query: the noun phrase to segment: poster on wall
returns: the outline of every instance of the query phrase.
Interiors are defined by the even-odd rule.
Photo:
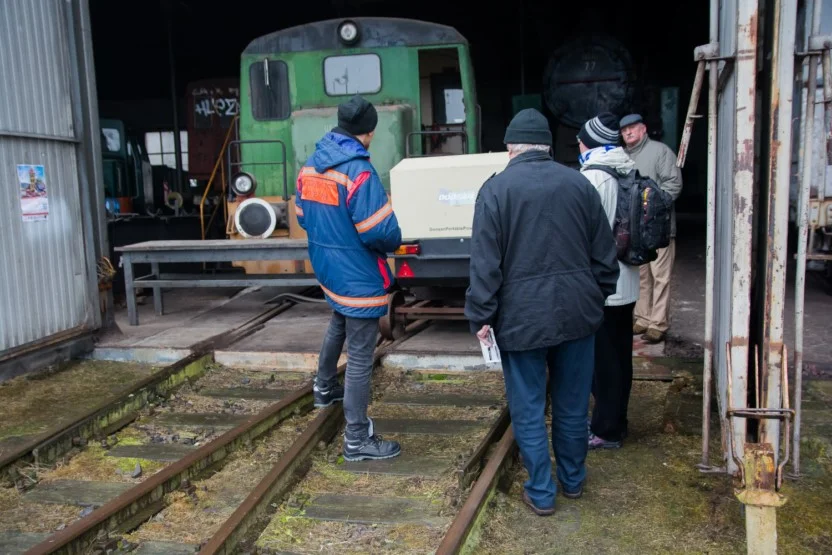
[[[48,216],[48,199],[44,165],[18,164],[17,168],[21,207],[23,220],[25,222],[46,220]]]

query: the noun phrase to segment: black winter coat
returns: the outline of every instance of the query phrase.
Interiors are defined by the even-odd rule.
[[[546,152],[532,151],[514,157],[504,170],[484,183],[476,200],[471,243],[470,284],[466,294],[465,314],[474,333],[487,324],[493,327],[500,350],[519,351],[550,347],[594,333],[602,324],[604,300],[615,292],[619,271],[613,236],[598,193],[588,180],[578,172],[554,161]]]

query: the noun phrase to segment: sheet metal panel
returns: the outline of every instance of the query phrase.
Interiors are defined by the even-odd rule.
[[[0,174],[4,183],[16,183],[18,179],[16,164],[22,163],[44,165],[49,205],[48,220],[24,223],[21,213],[17,187],[3,187],[0,191],[0,316],[0,352],[82,325],[85,320],[87,295],[83,237],[81,231],[81,207],[78,193],[75,145],[53,141],[5,138],[0,137]]]
[[[0,80],[0,130],[7,132],[15,132],[70,139],[74,138],[70,90],[70,69],[67,34],[63,18],[64,3],[50,0],[3,0],[0,16],[0,66],[4,78]]]
[[[0,12],[0,74],[6,76],[0,83],[0,179],[9,186],[0,189],[0,359],[26,344],[65,336],[75,330],[92,327],[96,321],[98,301],[90,229],[91,208],[81,200],[89,184],[79,176],[78,155],[87,151],[88,145],[77,140],[75,118],[83,116],[72,105],[79,97],[78,81],[81,71],[77,65],[72,10],[76,1],[30,0],[3,0]],[[43,165],[48,202],[47,220],[23,221],[17,164]]]
[[[713,334],[714,340],[714,366],[717,383],[717,394],[720,415],[724,415],[721,427],[724,459],[725,464],[733,464],[727,455],[726,424],[724,417],[727,401],[727,365],[725,345],[731,340],[731,332],[733,257],[732,241],[733,233],[733,177],[734,173],[735,115],[737,82],[735,73],[730,65],[721,62],[720,69],[729,75],[718,97],[718,136],[716,204],[716,223],[714,253],[714,320]],[[737,0],[720,0],[719,34],[720,56],[730,56],[735,53],[737,40]]]

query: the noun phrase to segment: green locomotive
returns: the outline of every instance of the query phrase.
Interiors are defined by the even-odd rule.
[[[237,140],[230,141],[226,150],[228,181],[232,196],[228,204],[228,236],[233,239],[276,237],[304,237],[295,222],[293,198],[298,170],[313,151],[315,142],[335,125],[337,105],[354,94],[360,94],[376,105],[380,118],[371,151],[373,163],[389,193],[389,170],[405,157],[477,153],[480,148],[480,118],[468,41],[452,27],[422,21],[390,18],[365,17],[314,22],[286,29],[256,38],[242,52],[240,71],[240,110]],[[284,263],[242,264],[251,273],[297,272],[297,265]]]

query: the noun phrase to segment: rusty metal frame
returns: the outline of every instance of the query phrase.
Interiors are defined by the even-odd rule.
[[[747,391],[747,373],[749,358],[752,263],[753,205],[754,199],[756,102],[756,79],[757,75],[759,4],[756,0],[738,0],[737,22],[737,44],[735,70],[736,84],[734,120],[733,170],[732,237],[731,308],[730,338],[731,357],[737,374],[731,377],[733,398],[744,404]],[[734,427],[730,432],[735,436],[745,438],[746,432],[746,423],[744,419],[732,420],[726,422]],[[733,460],[728,460],[728,472],[736,471],[732,466]]]
[[[388,313],[380,319],[380,330],[383,337],[387,339],[397,339],[402,335],[404,328],[412,323],[422,320],[445,321],[467,321],[463,307],[452,307],[442,306],[435,301],[425,300],[412,300],[404,302],[404,292],[398,291],[388,295]]]
[[[731,392],[732,380],[732,372],[731,349],[730,344],[726,344],[726,350],[728,370],[727,376],[728,386],[728,406],[726,410],[726,415],[730,423],[734,418],[749,419],[754,419],[762,421],[771,420],[783,420],[785,424],[785,452],[784,456],[777,466],[776,475],[776,490],[781,489],[783,478],[783,470],[790,457],[789,447],[790,425],[795,416],[795,411],[789,408],[788,391],[788,373],[786,351],[785,344],[782,348],[782,359],[785,363],[781,366],[780,381],[781,399],[777,401],[778,405],[782,404],[782,408],[749,407],[733,408]],[[728,435],[730,454],[733,460],[737,465],[742,489],[747,485],[742,455],[738,455],[735,449],[734,435],[730,430]],[[768,442],[760,442],[768,444],[772,445]]]
[[[797,26],[797,2],[785,0],[775,0],[772,8],[773,28],[770,77],[771,99],[769,109],[768,197],[767,202],[767,231],[764,245],[759,246],[767,253],[760,281],[763,291],[763,309],[760,363],[755,365],[756,376],[757,406],[783,407],[782,383],[783,353],[786,286],[787,242],[789,219],[789,193],[791,180],[792,106],[794,83],[794,55]],[[779,453],[780,420],[763,419],[760,423],[759,442],[771,444],[776,458]]]

